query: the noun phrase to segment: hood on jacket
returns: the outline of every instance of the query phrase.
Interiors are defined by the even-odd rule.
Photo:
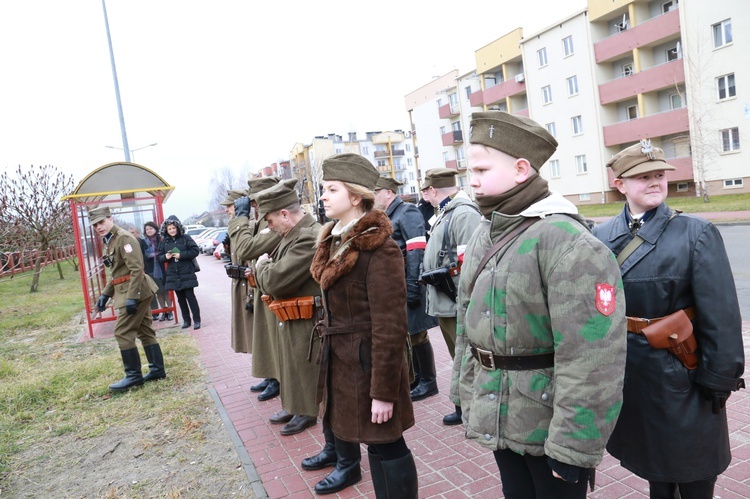
[[[162,238],[170,237],[166,229],[168,225],[174,225],[178,230],[177,238],[185,233],[184,228],[180,221],[175,217],[171,216],[165,220],[161,225],[159,232]]]

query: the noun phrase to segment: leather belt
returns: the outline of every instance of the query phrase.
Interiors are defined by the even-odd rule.
[[[634,333],[638,334],[642,334],[642,330],[647,327],[663,319],[664,317],[649,319],[643,318],[627,317],[627,330]],[[696,313],[694,307],[689,307],[684,310],[686,314],[691,321],[696,317]]]
[[[362,323],[357,323],[344,326],[335,326],[333,327],[321,325],[320,328],[320,336],[328,336],[342,334],[349,334],[365,330],[369,330],[371,327],[371,322],[364,322]]]
[[[126,275],[117,278],[113,278],[112,281],[112,283],[116,285],[121,283],[129,281],[131,277],[130,275]]]
[[[554,352],[549,353],[517,356],[502,356],[496,355],[491,351],[482,349],[471,344],[470,348],[472,356],[479,362],[483,369],[493,371],[498,369],[513,370],[528,370],[548,368],[554,366]]]

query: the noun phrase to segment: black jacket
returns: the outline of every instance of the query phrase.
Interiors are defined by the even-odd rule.
[[[623,407],[607,450],[638,476],[652,481],[689,482],[713,477],[726,469],[731,459],[728,437],[726,412],[712,414],[712,404],[701,395],[699,385],[718,390],[735,391],[744,370],[744,359],[740,312],[732,273],[720,233],[711,223],[693,216],[680,214],[670,220],[671,209],[663,203],[637,233],[645,242],[621,265],[628,317],[659,318],[688,307],[694,307],[697,315],[693,323],[695,336],[699,346],[699,368],[690,372],[665,349],[652,349],[643,335],[629,333]],[[624,212],[594,229],[594,234],[617,254],[632,240]]]
[[[178,235],[175,239],[168,235],[162,239],[159,245],[158,256],[158,261],[166,265],[165,280],[165,288],[168,290],[179,290],[198,287],[198,280],[194,268],[193,260],[199,255],[200,251],[197,245],[190,235]],[[176,247],[180,252],[178,261],[174,258],[168,260],[165,255]]]

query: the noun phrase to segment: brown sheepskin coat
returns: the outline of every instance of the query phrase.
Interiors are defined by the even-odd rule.
[[[406,291],[403,256],[396,242],[391,238],[392,226],[384,212],[376,210],[365,214],[342,239],[331,235],[335,222],[325,225],[320,233],[318,246],[311,268],[312,275],[324,292],[327,310],[326,325],[320,329],[323,335],[318,398],[324,405],[324,418],[337,437],[346,441],[364,443],[387,443],[395,441],[415,422],[410,394],[405,348],[407,336]],[[393,417],[384,424],[371,423],[371,405],[373,399],[394,403]]]

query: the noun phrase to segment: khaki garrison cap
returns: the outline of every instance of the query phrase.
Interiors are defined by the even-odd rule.
[[[225,206],[233,205],[235,200],[239,198],[247,195],[247,191],[241,190],[229,190],[227,193],[227,197],[222,201],[218,204]]]
[[[112,216],[109,207],[106,206],[102,207],[93,208],[88,211],[89,221],[90,225],[92,226],[101,221],[107,218]]]
[[[457,170],[446,168],[435,168],[427,171],[423,182],[421,188],[422,192],[430,187],[439,188],[456,187],[456,180],[455,176],[459,173]]]
[[[277,184],[256,194],[255,197],[258,207],[259,217],[262,218],[269,213],[289,207],[299,202],[299,196],[295,187],[298,181],[296,178],[284,180]]]
[[[380,174],[368,159],[357,154],[349,153],[331,155],[322,162],[323,178],[324,181],[338,181],[351,183],[363,186],[371,190],[375,190]]]
[[[375,189],[377,190],[382,189],[386,189],[390,190],[394,193],[398,193],[398,188],[404,184],[390,177],[380,177],[377,182]]]
[[[662,149],[652,146],[650,139],[646,139],[623,150],[616,154],[607,162],[606,167],[612,168],[615,178],[624,178],[633,177],[648,172],[662,170],[675,170],[676,168],[666,163],[664,154]]]
[[[248,182],[249,190],[247,196],[254,200],[254,195],[261,191],[271,187],[279,183],[281,179],[275,176],[270,177],[249,178],[247,184]]]
[[[542,166],[555,152],[558,144],[555,138],[542,126],[530,119],[500,111],[473,112],[470,127],[470,144],[479,144],[496,149],[516,158],[526,158],[535,170],[539,171]]]

